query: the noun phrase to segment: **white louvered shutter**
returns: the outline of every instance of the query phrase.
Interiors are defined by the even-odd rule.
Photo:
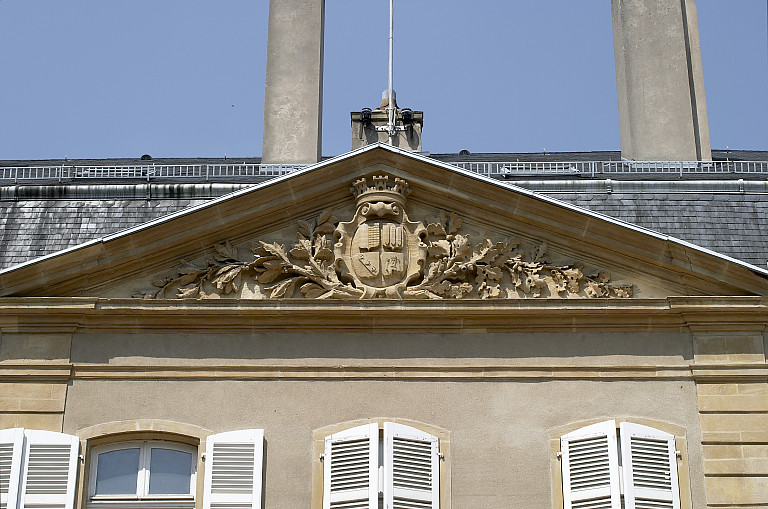
[[[18,502],[19,485],[21,480],[21,460],[23,451],[24,437],[24,432],[23,428],[15,428],[11,429],[0,430],[0,509],[16,509]]]
[[[262,475],[264,436],[262,429],[248,429],[217,434],[207,437],[203,505],[203,509],[261,509],[262,489]]]
[[[563,492],[565,509],[621,509],[617,435],[615,421],[611,420],[584,427],[561,437]]]
[[[632,423],[621,423],[620,428],[624,479],[625,509],[680,509],[680,503],[676,454],[674,436],[654,428]]]
[[[378,492],[379,436],[378,425],[374,423],[356,427],[336,433],[325,438],[324,465],[323,509],[378,509]]]
[[[384,509],[439,509],[439,454],[437,437],[411,427],[395,423],[384,423]]]
[[[55,432],[32,430],[25,430],[24,460],[22,484],[19,505],[19,509],[72,509],[74,505],[75,487],[79,447],[79,439],[74,436]]]

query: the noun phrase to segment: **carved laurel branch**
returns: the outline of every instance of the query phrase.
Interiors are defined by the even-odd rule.
[[[518,239],[494,243],[489,238],[472,247],[469,235],[458,234],[463,222],[454,214],[446,215],[442,210],[439,218],[427,227],[428,253],[424,277],[406,288],[402,298],[410,299],[481,298],[536,298],[555,293],[561,296],[578,295],[590,298],[629,298],[633,296],[632,285],[610,286],[610,274],[603,272],[586,276],[579,264],[557,266],[550,264],[546,243],[526,250]],[[251,247],[254,260],[244,261],[239,258],[235,249],[228,243],[216,245],[214,258],[202,269],[183,261],[176,278],[166,278],[153,281],[154,290],[136,292],[133,297],[152,299],[175,298],[204,298],[210,291],[227,296],[241,290],[244,277],[266,286],[263,290],[268,298],[291,298],[299,291],[304,298],[360,299],[365,293],[351,282],[343,282],[338,278],[330,236],[339,222],[328,209],[312,221],[298,221],[297,242],[288,252],[282,244],[261,242]]]
[[[292,297],[298,287],[305,298],[359,298],[363,295],[362,291],[340,281],[332,265],[334,256],[327,234],[333,233],[338,222],[329,208],[317,218],[309,221],[298,220],[297,244],[288,253],[283,245],[261,241],[251,247],[254,259],[250,261],[241,260],[229,242],[216,245],[214,258],[207,261],[207,268],[198,268],[184,261],[177,277],[154,280],[152,285],[158,289],[138,291],[133,297],[150,299],[177,298],[184,299],[205,297],[207,287],[222,295],[229,295],[241,290],[244,276],[263,284],[277,283],[264,289],[269,298]],[[302,266],[295,264],[290,258],[307,262]]]

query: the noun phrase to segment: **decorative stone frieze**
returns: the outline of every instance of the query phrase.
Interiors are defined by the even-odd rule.
[[[546,242],[530,245],[517,238],[502,241],[485,238],[475,245],[468,234],[461,233],[462,221],[456,214],[440,211],[439,216],[426,224],[410,220],[406,211],[406,201],[409,190],[407,181],[382,174],[353,181],[351,191],[356,201],[356,211],[348,221],[339,221],[329,209],[312,220],[297,220],[296,242],[291,248],[277,242],[260,241],[250,246],[253,258],[243,259],[229,242],[216,245],[214,257],[202,268],[184,261],[176,276],[153,280],[154,289],[137,292],[134,297],[155,299],[178,298],[183,299],[227,296],[242,297],[244,284],[258,286],[258,295],[266,298],[355,299],[495,299],[546,298],[632,298],[632,285],[610,285],[611,277],[607,272],[585,273],[581,263],[551,264]]]

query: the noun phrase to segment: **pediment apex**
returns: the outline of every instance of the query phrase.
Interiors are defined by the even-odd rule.
[[[248,270],[261,270],[250,283],[249,298],[321,297],[368,298],[513,298],[662,297],[672,295],[768,295],[768,272],[702,248],[425,157],[376,143],[292,173],[124,231],[0,272],[0,296],[116,296],[141,282],[152,281],[163,291],[159,298],[199,297],[190,287],[193,272],[200,276],[210,260],[248,265]],[[209,274],[197,292],[210,293],[212,287],[221,286],[219,297],[243,292],[243,267],[222,279]],[[440,278],[449,268],[439,261],[469,264],[474,272],[461,278]],[[175,280],[183,259],[192,265],[172,290],[164,288],[157,278]],[[300,270],[322,262],[327,277],[318,283]],[[258,277],[278,266],[294,275],[289,277]],[[504,252],[493,260],[477,262],[484,250]],[[312,228],[319,228],[327,238],[317,246]],[[287,259],[274,263],[283,253],[264,246],[282,246]],[[464,229],[449,232],[459,220]],[[512,269],[515,259],[526,267]],[[454,258],[461,249],[465,260]]]

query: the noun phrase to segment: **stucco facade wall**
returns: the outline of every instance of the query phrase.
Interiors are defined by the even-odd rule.
[[[454,508],[553,507],[560,495],[556,477],[559,461],[550,449],[550,440],[576,424],[608,419],[661,422],[683,428],[690,447],[685,468],[689,469],[695,506],[705,505],[696,386],[684,377],[653,374],[631,381],[629,371],[637,366],[683,367],[692,358],[692,342],[689,334],[574,333],[570,334],[305,334],[273,333],[232,335],[74,334],[71,355],[75,377],[68,390],[62,430],[69,434],[102,423],[140,419],[181,422],[218,432],[254,427],[265,429],[266,447],[265,507],[310,507],[313,499],[313,468],[321,461],[313,452],[313,430],[338,423],[369,419],[407,419],[446,429],[450,436],[450,506]],[[470,370],[479,366],[509,368],[495,373]],[[612,381],[601,380],[600,371],[614,371]]]
[[[559,436],[584,425],[610,419],[650,425],[673,433],[678,439],[682,507],[759,507],[766,499],[765,431],[768,427],[768,383],[764,381],[766,336],[761,332],[719,331],[515,333],[472,331],[449,333],[388,333],[373,326],[370,333],[311,332],[159,333],[128,327],[122,332],[4,332],[0,337],[0,424],[65,432],[86,439],[120,431],[173,432],[204,443],[207,434],[247,428],[265,429],[265,507],[317,507],[321,490],[317,473],[322,471],[317,445],[319,431],[354,422],[398,420],[440,429],[450,446],[442,464],[443,508],[560,507]],[[91,442],[84,440],[85,467]]]
[[[64,423],[64,432],[75,433],[79,428],[101,422],[142,418],[164,419],[196,424],[216,432],[253,427],[264,428],[267,447],[265,488],[266,507],[309,507],[312,495],[312,466],[320,460],[312,455],[312,430],[338,422],[369,418],[408,419],[442,427],[450,431],[451,506],[455,508],[551,507],[554,496],[551,466],[558,461],[549,451],[551,429],[568,424],[600,418],[645,418],[674,423],[685,428],[691,444],[700,441],[694,386],[691,382],[618,382],[606,383],[587,381],[506,382],[284,381],[225,381],[207,382],[149,381],[75,381],[70,389]],[[700,506],[704,504],[701,449],[695,446],[689,451],[693,485]]]

